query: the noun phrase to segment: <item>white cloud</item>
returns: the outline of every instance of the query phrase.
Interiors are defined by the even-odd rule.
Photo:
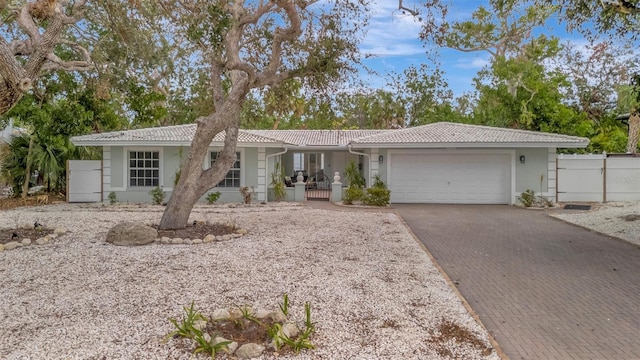
[[[419,39],[421,24],[415,17],[403,15],[389,7],[377,8],[377,14],[370,21],[367,32],[361,44],[361,48],[362,52],[379,56],[394,56],[413,55],[424,52]]]
[[[476,57],[472,58],[459,58],[456,62],[455,67],[462,69],[481,69],[486,66],[490,64],[489,58],[484,57]]]

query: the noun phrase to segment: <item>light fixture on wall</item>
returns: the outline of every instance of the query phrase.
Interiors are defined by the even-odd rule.
[[[524,164],[526,159],[525,156],[526,155],[520,155],[519,159],[522,164]]]
[[[383,155],[379,155],[379,158],[378,159],[380,164],[384,163],[383,162]]]

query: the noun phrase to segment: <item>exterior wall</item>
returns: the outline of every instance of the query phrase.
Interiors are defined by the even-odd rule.
[[[543,192],[545,195],[549,194],[550,186],[549,182],[553,179],[553,196],[555,197],[555,148],[521,148],[516,149],[515,158],[516,182],[516,192],[519,194],[530,188],[537,193]],[[549,157],[550,151],[553,151],[553,157],[552,161],[553,169],[552,173],[549,172],[549,166],[550,162]],[[520,157],[525,155],[525,163],[520,163]]]
[[[389,161],[388,152],[386,149],[379,149],[378,152],[378,156],[375,157],[375,161],[378,161],[378,168],[377,172],[378,174],[385,183],[388,183],[387,162]],[[381,164],[379,161],[379,158],[381,155],[383,160]]]
[[[174,181],[176,174],[180,167],[180,147],[103,147],[103,170],[104,198],[106,202],[110,192],[114,192],[119,202],[147,203],[153,200],[149,192],[154,187],[128,187],[128,151],[133,150],[160,151],[160,174],[159,183],[165,192],[165,198],[167,202],[173,191]],[[241,185],[252,187],[258,190],[259,181],[258,176],[259,172],[258,165],[259,148],[240,148],[241,156]],[[215,187],[198,200],[206,203],[206,197],[208,193],[220,191],[221,195],[218,203],[238,203],[244,200],[238,188]],[[183,147],[182,152],[183,162],[187,159],[189,152],[189,147]],[[260,197],[266,199],[266,187],[260,196],[257,191],[253,201],[258,201]],[[208,166],[210,159],[208,154],[203,165]],[[217,150],[210,147],[209,152]],[[261,152],[264,156],[264,148]]]

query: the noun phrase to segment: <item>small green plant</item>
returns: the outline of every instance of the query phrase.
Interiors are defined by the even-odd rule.
[[[185,315],[183,315],[182,321],[178,323],[178,320],[171,318],[170,321],[174,326],[176,330],[167,335],[165,341],[172,337],[176,336],[189,338],[193,338],[197,333],[201,333],[201,331],[195,327],[195,322],[199,320],[205,320],[207,319],[194,308],[194,303],[193,301],[189,307],[184,307]]]
[[[152,189],[149,193],[152,197],[152,200],[153,204],[157,205],[161,205],[162,204],[164,200],[165,194],[163,190],[160,186],[155,187],[157,188]]]
[[[286,294],[283,294],[283,303],[280,303],[279,306],[282,313],[286,316],[290,315],[289,314],[289,303],[288,294],[284,293]]]
[[[342,202],[346,205],[352,205],[354,201],[359,201],[363,198],[365,193],[363,189],[362,188],[349,186],[344,190]]]
[[[305,325],[306,329],[312,328],[310,329],[315,329],[315,325],[311,320],[311,306],[309,302],[305,302]]]
[[[349,187],[356,187],[361,189],[365,187],[365,179],[364,179],[354,161],[352,161],[346,166],[344,174],[345,174],[345,178],[349,185]]]
[[[379,175],[376,175],[373,186],[367,189],[365,195],[362,200],[365,205],[374,206],[380,206],[380,207],[388,205],[390,202],[390,191],[382,180]]]
[[[213,204],[220,198],[221,194],[219,191],[215,191],[217,192],[209,193],[206,198],[208,203],[209,204]]]
[[[285,175],[284,170],[281,166],[279,162],[276,162],[274,166],[274,170],[271,174],[271,184],[273,188],[274,192],[275,200],[280,202],[286,198],[286,185],[284,181],[284,177]]]
[[[207,340],[204,335],[203,331],[198,331],[196,335],[193,338],[197,345],[194,351],[194,355],[201,352],[211,355],[211,359],[214,359],[216,354],[221,351],[224,351],[228,353],[228,345],[233,341],[223,341],[218,343],[214,343],[214,338]]]
[[[283,340],[282,325],[279,323],[273,323],[267,330],[268,335],[271,340],[272,338],[272,340],[274,344],[274,348],[275,348],[277,352],[281,347],[283,344]]]
[[[117,198],[116,193],[112,191],[112,192],[109,193],[108,198],[111,205],[113,205],[117,203],[118,202]]]
[[[521,193],[520,198],[521,203],[526,207],[530,207],[534,204],[536,196],[534,191],[530,189],[528,189]]]

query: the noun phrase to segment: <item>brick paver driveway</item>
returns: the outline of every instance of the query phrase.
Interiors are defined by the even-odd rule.
[[[438,205],[394,205],[395,208],[444,269],[511,359],[640,359],[640,249],[624,242],[599,235],[548,217],[541,211],[520,209],[508,206]]]

